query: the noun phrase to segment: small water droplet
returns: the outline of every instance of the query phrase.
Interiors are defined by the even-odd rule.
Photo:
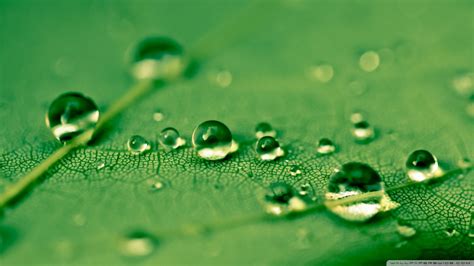
[[[262,123],[258,123],[255,128],[255,134],[257,138],[258,139],[259,139],[266,136],[275,137],[276,137],[277,133],[276,131],[269,123],[265,122],[260,122]]]
[[[158,239],[154,236],[146,232],[142,231],[134,231],[129,233],[128,233],[120,243],[120,247],[119,248],[122,255],[129,257],[144,257],[150,255],[155,250],[158,243]]]
[[[404,224],[397,223],[397,231],[402,237],[409,238],[413,237],[416,233],[416,229],[408,225]]]
[[[162,111],[158,110],[156,110],[153,114],[153,120],[157,122],[158,122],[162,121],[165,117],[164,113]]]
[[[350,117],[350,121],[354,124],[361,122],[365,121],[364,120],[364,115],[360,112],[355,112],[351,113]]]
[[[171,39],[166,37],[150,37],[143,40],[138,44],[133,57],[133,62],[131,70],[133,76],[137,79],[156,79],[173,80],[181,76],[188,64],[188,61],[184,54],[183,48],[178,43]]]
[[[50,129],[55,137],[62,142],[66,142],[71,140],[75,137],[85,132],[90,133],[89,139],[92,137],[95,127],[99,119],[99,113],[98,108],[94,102],[90,98],[86,97],[79,93],[69,92],[61,95],[52,102],[46,116],[46,124]]]
[[[463,158],[459,160],[458,159],[457,166],[462,169],[466,169],[471,167],[473,166],[472,161],[468,158]]]
[[[452,228],[448,228],[444,231],[446,235],[446,236],[450,238],[453,237],[458,236],[460,234],[456,229]]]
[[[270,184],[264,196],[264,200],[263,204],[267,213],[277,216],[285,215],[291,212],[296,212],[305,210],[308,206],[308,202],[302,197],[301,197],[293,187],[285,183],[281,182],[277,182]]]
[[[380,212],[391,210],[393,206],[387,206],[391,201],[389,197],[383,191],[383,184],[381,178],[377,172],[369,166],[365,164],[356,162],[351,162],[343,165],[341,170],[335,172],[331,177],[329,181],[327,193],[325,195],[326,200],[330,202],[336,200],[351,196],[354,196],[369,192],[380,192],[380,196],[375,196],[369,199],[354,200],[354,202],[343,204],[326,204],[330,211],[342,218],[350,221],[363,222],[368,220]]]
[[[378,53],[374,51],[368,51],[361,55],[361,56],[359,60],[359,65],[361,69],[367,72],[372,72],[376,70],[379,66],[380,62],[380,58]]]
[[[323,138],[318,141],[317,153],[325,155],[326,154],[330,154],[334,152],[335,152],[336,148],[335,144],[329,139],[327,138]]]
[[[323,83],[327,83],[327,82],[331,81],[334,75],[334,69],[331,65],[327,64],[323,64],[319,65],[310,67],[308,72],[309,72],[310,77]]]
[[[230,153],[238,148],[238,144],[232,139],[232,134],[228,127],[224,124],[218,121],[212,120],[201,123],[193,130],[192,140],[193,145],[197,152],[199,157],[208,160],[219,160],[223,159]]]
[[[256,151],[260,159],[265,161],[269,161],[274,160],[284,155],[285,153],[283,149],[280,146],[279,142],[274,138],[270,136],[266,136],[261,138],[257,141],[256,147]]]
[[[306,183],[301,185],[299,190],[298,193],[302,196],[308,196],[308,195],[310,191],[311,187],[309,183]]]
[[[220,70],[212,71],[209,76],[209,77],[211,81],[217,85],[222,88],[226,88],[230,86],[232,84],[233,78],[232,74],[230,71],[223,69],[218,69]]]
[[[98,169],[96,170],[100,170],[104,168],[105,167],[105,163],[104,162],[100,162],[98,163],[96,168]]]
[[[160,144],[166,149],[169,150],[173,150],[178,148],[186,144],[186,140],[181,137],[179,133],[175,128],[169,127],[164,129],[163,129],[160,134],[159,139]]]
[[[293,165],[292,167],[291,165],[288,171],[289,172],[291,176],[297,176],[301,174],[302,172],[299,166],[297,165]]]
[[[409,178],[413,181],[417,182],[421,182],[433,178],[440,177],[443,173],[442,169],[439,167],[437,159],[433,154],[426,150],[416,150],[409,155],[406,162],[407,174]]]
[[[132,153],[134,155],[138,155],[143,153],[151,149],[151,145],[150,144],[144,137],[137,135],[133,135],[127,142],[127,147],[131,154]]]
[[[462,96],[467,97],[474,93],[474,73],[470,72],[467,72],[456,75],[453,79],[452,82],[452,86],[457,93]]]
[[[371,141],[375,136],[375,132],[373,127],[366,121],[361,121],[354,124],[353,125],[352,130],[352,134],[356,141],[356,142],[361,143],[367,143]]]

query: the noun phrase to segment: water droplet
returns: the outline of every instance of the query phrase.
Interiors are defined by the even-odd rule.
[[[350,121],[354,124],[361,122],[365,121],[364,120],[364,117],[362,113],[360,112],[354,112],[352,113],[351,113],[350,117]]]
[[[330,154],[334,152],[335,152],[336,148],[334,144],[330,139],[326,138],[321,138],[318,143],[317,152],[320,154]]]
[[[228,87],[232,84],[233,78],[232,73],[229,71],[224,69],[220,69],[216,71],[212,71],[209,76],[210,80],[214,83],[220,87],[224,88]]]
[[[460,95],[466,97],[470,96],[474,91],[474,73],[470,72],[465,73],[459,74],[454,77],[452,81],[452,85],[456,92]]]
[[[104,168],[105,167],[105,163],[103,162],[99,162],[97,165],[97,170],[100,170]]]
[[[294,165],[290,167],[288,171],[289,172],[291,176],[297,176],[301,174],[302,172],[299,166],[298,165]]]
[[[353,123],[352,134],[354,138],[355,138],[356,142],[363,143],[367,143],[371,141],[375,136],[375,132],[373,127],[366,121],[361,121],[354,124]]]
[[[327,64],[324,64],[320,65],[314,66],[309,69],[309,73],[310,77],[319,81],[323,83],[327,83],[327,82],[331,81],[334,75],[334,69],[331,65]]]
[[[462,169],[466,169],[471,167],[473,166],[472,161],[468,158],[463,158],[459,160],[458,159],[457,166]]]
[[[409,155],[406,162],[407,172],[408,177],[413,181],[417,182],[421,182],[429,179],[438,177],[442,175],[443,173],[442,169],[439,167],[437,159],[433,154],[426,150],[416,150]]]
[[[305,210],[309,206],[305,198],[301,197],[293,187],[285,183],[281,182],[275,182],[270,185],[267,191],[264,196],[264,200],[263,204],[267,213],[274,215],[279,216],[287,214],[291,212],[296,212]]]
[[[156,248],[158,241],[156,237],[146,232],[142,231],[133,231],[126,235],[124,239],[120,242],[120,250],[123,255],[129,257],[144,257],[150,255]]]
[[[188,65],[188,61],[184,54],[183,48],[178,43],[171,39],[166,37],[149,37],[139,43],[135,51],[133,58],[133,62],[131,70],[133,76],[137,79],[157,79],[172,80],[180,77]]]
[[[86,97],[79,93],[69,92],[61,95],[52,102],[46,116],[46,124],[51,130],[53,134],[59,141],[64,142],[70,141],[75,137],[85,132],[90,133],[89,139],[92,138],[94,129],[99,119],[99,113],[98,108],[94,102],[90,98]]]
[[[195,128],[193,132],[192,139],[192,143],[198,154],[202,158],[208,160],[219,160],[224,158],[230,153],[238,148],[238,144],[234,141],[233,141],[231,132],[228,127],[224,124],[218,121],[211,120],[202,123]]]
[[[341,169],[331,176],[328,186],[328,190],[325,197],[328,202],[326,204],[330,211],[344,219],[351,221],[360,222],[367,221],[378,213],[392,209],[391,201],[383,191],[383,184],[381,178],[377,172],[369,166],[365,164],[356,162],[351,162],[343,165]],[[375,195],[369,199],[354,200],[353,202],[341,204],[330,204],[332,200],[337,200],[351,196],[360,195],[369,192],[380,192],[380,195]]]
[[[284,151],[280,146],[279,142],[274,138],[270,136],[266,136],[261,138],[257,141],[256,150],[256,151],[261,160],[267,161],[274,160],[284,155]]]
[[[156,110],[153,114],[153,121],[154,119],[157,123],[158,122],[162,121],[165,117],[163,113],[164,112],[159,111],[161,110]]]
[[[130,152],[134,155],[137,155],[142,154],[142,153],[151,149],[151,145],[150,144],[146,139],[141,136],[137,135],[133,135],[128,141],[127,143],[127,147]]]
[[[166,149],[169,150],[173,150],[178,148],[186,144],[186,140],[181,137],[180,136],[179,132],[174,128],[170,127],[163,129],[160,134],[159,139],[160,144]]]
[[[447,237],[454,237],[459,235],[460,234],[456,229],[452,228],[448,228],[444,231]]]
[[[397,223],[397,230],[398,234],[399,234],[404,237],[407,238],[413,237],[416,233],[416,229],[408,225],[404,224]]]
[[[298,193],[302,196],[307,196],[309,194],[311,187],[309,183],[306,183],[301,185],[299,190]]]
[[[380,62],[380,58],[378,53],[374,51],[368,51],[361,55],[361,56],[359,60],[359,65],[361,69],[367,72],[372,72],[376,70],[379,66]]]
[[[256,125],[255,132],[257,139],[259,139],[266,136],[275,137],[276,137],[277,133],[269,123],[265,122],[261,122]]]

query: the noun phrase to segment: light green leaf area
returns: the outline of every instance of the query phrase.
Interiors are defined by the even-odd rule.
[[[43,180],[14,206],[6,210],[0,221],[0,265],[96,265],[244,264],[261,265],[301,264],[320,265],[369,264],[382,265],[389,259],[472,259],[473,173],[452,176],[440,182],[393,191],[388,195],[401,206],[366,223],[349,223],[323,209],[300,217],[270,220],[244,220],[264,212],[260,202],[261,190],[274,181],[285,181],[297,187],[308,182],[315,197],[323,198],[330,175],[345,162],[357,161],[369,164],[381,174],[386,187],[407,183],[405,160],[410,152],[422,148],[435,153],[444,169],[456,169],[460,158],[474,158],[473,119],[465,110],[469,102],[451,87],[456,74],[474,70],[474,1],[268,1],[250,6],[245,1],[43,1],[1,0],[0,5],[0,182],[0,189],[20,178],[59,147],[44,123],[44,115],[49,103],[63,92],[78,91],[92,97],[103,111],[133,83],[127,72],[126,50],[142,38],[151,35],[169,35],[188,49],[202,37],[200,67],[195,76],[157,89],[128,108],[114,120],[94,144],[73,152],[48,171]],[[189,144],[192,131],[201,121],[216,119],[228,125],[242,146],[237,153],[222,161],[210,162],[199,159]],[[271,162],[260,162],[254,151],[254,126],[261,121],[268,121],[279,131],[279,139],[288,153],[284,158]],[[131,230],[142,230],[157,235],[159,242],[150,256],[132,259],[123,255],[120,249],[124,236]],[[360,110],[376,129],[376,139],[368,144],[357,144],[351,135],[349,115]],[[188,140],[188,146],[168,153],[156,146],[157,134],[166,126],[176,127]],[[130,155],[125,146],[127,139],[136,133],[154,141],[152,152],[138,156]],[[322,62],[334,67],[334,77],[326,84],[308,76],[307,69]],[[380,53],[380,67],[369,74],[359,68],[359,56],[370,50]],[[317,140],[323,137],[331,138],[339,148],[335,154],[323,157],[316,154]],[[210,78],[219,68],[232,72],[232,85],[222,88]],[[397,234],[397,222],[410,224],[417,232],[414,237],[406,239]],[[151,191],[148,179],[162,180],[166,187],[158,191]],[[153,121],[153,114],[158,108],[166,117],[160,122]],[[298,164],[302,173],[297,176],[289,175],[289,168]],[[203,224],[208,225],[206,233],[191,232]]]

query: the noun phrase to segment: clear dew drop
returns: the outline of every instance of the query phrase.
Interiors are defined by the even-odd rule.
[[[153,114],[153,120],[157,122],[162,122],[160,121],[164,120],[165,116],[163,112],[160,110],[156,110]]]
[[[134,155],[138,155],[143,153],[151,149],[151,145],[150,144],[144,137],[137,135],[133,135],[127,142],[127,147],[130,153]]]
[[[269,123],[265,122],[260,122],[262,123],[258,123],[255,128],[255,136],[259,139],[266,136],[275,137],[276,137],[277,133],[275,129]]]
[[[186,140],[180,136],[179,132],[174,128],[173,127],[169,127],[164,129],[160,132],[159,139],[160,144],[166,149],[169,150],[173,150],[178,148],[186,144]]]
[[[363,222],[368,220],[380,212],[389,211],[398,205],[393,203],[388,196],[384,192],[383,184],[381,178],[377,172],[369,166],[365,164],[356,162],[351,162],[343,165],[341,169],[335,172],[330,178],[327,193],[324,195],[327,201],[326,205],[330,211],[342,218],[349,221],[359,222]],[[375,196],[369,199],[354,200],[353,202],[342,204],[330,204],[332,200],[337,200],[351,196],[359,195],[368,192],[380,192],[380,196]]]
[[[89,98],[79,93],[73,92],[69,92],[61,95],[52,102],[46,115],[46,124],[50,129],[55,137],[60,141],[64,143],[69,141],[81,134],[85,132],[90,133],[89,139],[92,137],[95,127],[99,119],[99,110],[95,103]]]
[[[121,254],[127,257],[135,257],[135,258],[148,256],[154,252],[158,243],[158,241],[156,237],[146,232],[142,231],[133,231],[124,236],[124,237],[120,242],[119,247]]]
[[[139,42],[133,56],[131,70],[132,75],[138,80],[149,79],[173,80],[181,76],[187,67],[188,62],[183,49],[178,43],[171,39],[166,37],[149,37]]]
[[[359,61],[359,65],[362,70],[366,72],[372,72],[376,70],[379,66],[380,62],[380,58],[378,53],[374,51],[368,51],[364,53],[360,57]]]
[[[367,143],[374,139],[375,135],[375,131],[373,127],[366,121],[359,121],[361,122],[354,123],[352,129],[352,134],[356,142],[361,143]]]
[[[221,122],[213,120],[209,120],[202,123],[195,128],[193,132],[192,138],[192,142],[193,146],[197,152],[198,156],[204,159],[209,160],[220,160],[225,158],[228,154],[237,150],[239,145],[232,139],[232,134],[230,130],[226,125]]]
[[[308,206],[308,201],[295,190],[292,186],[282,182],[277,182],[270,184],[267,190],[264,195],[263,200],[263,205],[266,212],[272,215],[279,216],[285,215],[291,212],[297,212],[305,210]]]
[[[297,176],[301,174],[302,172],[300,166],[296,165],[292,165],[292,167],[291,165],[288,171],[290,175],[294,177],[295,176]]]
[[[457,93],[462,96],[467,97],[474,93],[474,73],[470,72],[466,72],[456,75],[452,80],[452,86]]]
[[[410,238],[416,235],[416,229],[410,226],[405,224],[397,223],[397,228],[396,226],[397,232],[398,234],[405,238]]]
[[[309,68],[308,73],[310,77],[323,83],[327,83],[327,82],[331,81],[334,75],[334,67],[328,64],[320,64],[322,65],[313,66]]]
[[[318,141],[317,152],[318,153],[324,155],[334,153],[336,149],[336,147],[335,145],[330,139],[326,138],[322,138]]]
[[[285,152],[284,151],[280,146],[279,142],[274,138],[270,136],[266,136],[261,138],[257,141],[256,148],[256,152],[261,160],[266,161],[271,161],[283,156],[284,156]]]
[[[443,173],[442,169],[439,167],[437,159],[433,154],[426,150],[416,150],[409,155],[406,162],[407,174],[410,179],[415,182],[421,182],[433,178],[440,177]]]

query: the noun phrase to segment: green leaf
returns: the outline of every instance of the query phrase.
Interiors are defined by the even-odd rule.
[[[258,197],[261,190],[274,181],[285,181],[297,187],[308,182],[317,199],[324,196],[329,176],[343,163],[357,161],[369,164],[379,172],[387,188],[407,183],[404,164],[409,152],[421,148],[434,152],[446,170],[456,169],[459,159],[473,157],[473,119],[466,111],[467,101],[452,88],[452,80],[461,71],[473,71],[473,1],[343,1],[285,1],[248,6],[247,2],[185,1],[102,2],[84,1],[20,1],[2,0],[0,4],[0,107],[0,167],[0,190],[19,179],[59,147],[44,123],[44,115],[49,103],[58,95],[72,89],[94,98],[103,111],[132,85],[124,58],[127,49],[143,37],[155,34],[168,35],[189,48],[205,35],[205,40],[199,44],[200,68],[194,77],[156,90],[131,106],[115,119],[93,145],[76,150],[49,170],[39,183],[0,219],[0,262],[4,265],[42,264],[109,265],[147,264],[309,264],[313,265],[370,264],[382,265],[387,259],[472,259],[472,231],[473,193],[472,172],[453,176],[432,184],[408,187],[390,192],[390,196],[401,207],[366,223],[349,223],[324,210],[302,216],[277,219],[257,219],[264,213]],[[238,153],[223,161],[209,162],[199,159],[190,147],[169,152],[157,148],[157,134],[167,126],[175,126],[189,140],[194,126],[208,119],[217,119],[227,124],[242,145]],[[271,122],[288,153],[282,160],[261,163],[254,153],[254,126],[261,121]],[[131,259],[123,256],[119,249],[124,236],[135,229],[157,235],[158,245],[149,257]],[[368,144],[356,144],[351,136],[349,116],[354,111],[362,111],[376,130],[376,139]],[[154,141],[153,152],[137,156],[129,154],[125,146],[127,139],[136,133]],[[307,69],[319,63],[331,64],[335,75],[327,84],[307,77]],[[357,63],[362,53],[371,50],[380,53],[380,67],[373,72],[363,72]],[[318,156],[315,151],[318,138],[329,137],[339,148],[333,156]],[[208,79],[220,67],[232,72],[232,85],[223,89]],[[396,223],[408,223],[417,231],[414,237],[406,239],[397,234]],[[150,191],[149,179],[162,181],[166,186],[158,191]],[[160,122],[153,121],[153,111],[161,109],[166,118]],[[288,172],[292,165],[300,166],[302,173],[295,177]]]

